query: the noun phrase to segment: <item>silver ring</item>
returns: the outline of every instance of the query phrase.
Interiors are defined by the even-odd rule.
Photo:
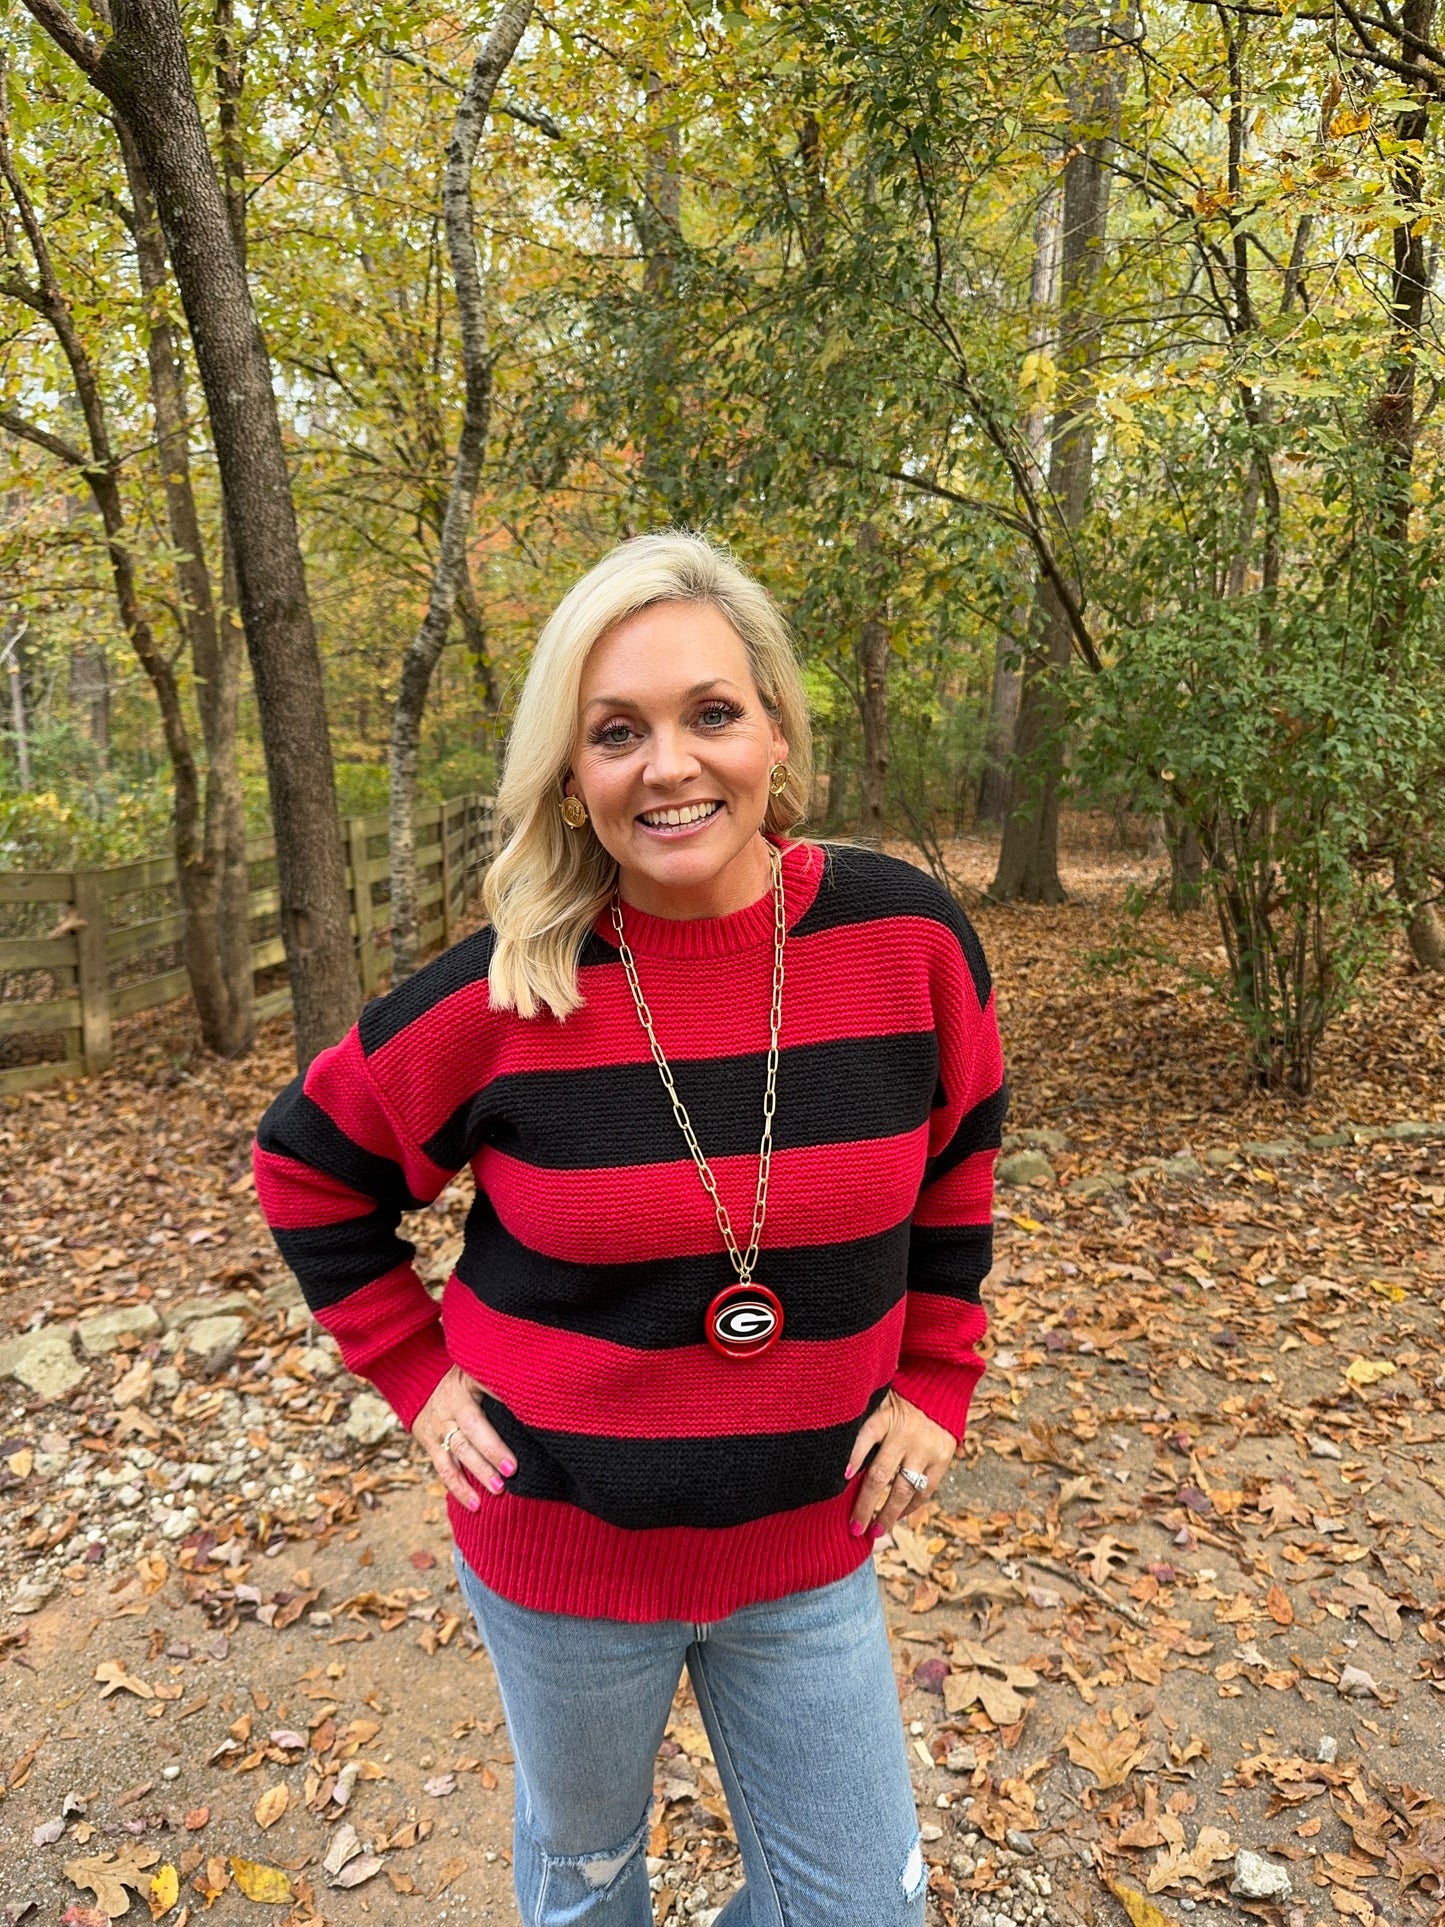
[[[897,1476],[903,1479],[918,1492],[923,1495],[928,1489],[928,1479],[926,1475],[902,1466],[898,1472]]]
[[[445,1434],[441,1443],[441,1450],[448,1455],[452,1454],[452,1442],[456,1437],[460,1429],[458,1425],[453,1424]]]

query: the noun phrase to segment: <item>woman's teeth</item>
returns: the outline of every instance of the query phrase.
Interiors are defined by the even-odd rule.
[[[722,807],[719,802],[708,802],[683,807],[643,812],[640,820],[652,827],[681,827],[709,817]]]

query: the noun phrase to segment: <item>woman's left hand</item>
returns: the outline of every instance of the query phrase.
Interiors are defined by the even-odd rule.
[[[890,1388],[877,1410],[862,1425],[853,1446],[846,1475],[849,1479],[874,1445],[879,1447],[856,1494],[849,1530],[859,1536],[873,1526],[879,1537],[905,1515],[934,1495],[956,1451],[955,1437]],[[927,1476],[927,1490],[920,1491],[898,1475],[902,1467]]]

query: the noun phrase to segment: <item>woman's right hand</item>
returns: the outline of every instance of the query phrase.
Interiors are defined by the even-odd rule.
[[[455,1366],[449,1369],[415,1419],[412,1432],[427,1451],[445,1488],[468,1510],[478,1510],[481,1500],[463,1472],[463,1467],[478,1483],[496,1495],[505,1491],[504,1480],[516,1471],[516,1464],[508,1447],[484,1416],[479,1399],[486,1389]]]

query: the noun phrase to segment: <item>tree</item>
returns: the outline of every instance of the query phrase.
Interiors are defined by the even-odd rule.
[[[343,1032],[356,1013],[358,990],[324,691],[270,367],[199,110],[176,0],[113,0],[113,33],[102,43],[86,33],[57,0],[26,0],[27,9],[123,119],[151,188],[194,343],[221,479],[262,729],[276,841],[282,932],[291,984],[298,1061],[303,1065]]]
[[[1086,513],[1093,481],[1095,385],[1101,335],[1091,302],[1103,257],[1120,102],[1119,56],[1109,40],[1128,35],[1121,20],[1102,26],[1098,18],[1073,21],[1065,31],[1070,59],[1068,84],[1071,148],[1064,166],[1058,324],[1059,383],[1050,440],[1047,493],[1056,553],[1065,554]],[[1063,707],[1060,684],[1074,657],[1075,626],[1054,576],[1041,569],[1022,674],[1015,737],[1015,760],[1002,844],[990,895],[998,901],[1061,902],[1065,894],[1058,873],[1058,811],[1063,762]]]
[[[465,571],[465,552],[490,421],[494,352],[488,339],[474,229],[472,174],[478,142],[496,89],[530,20],[533,0],[509,0],[476,59],[456,112],[443,183],[443,211],[455,288],[465,374],[465,404],[456,458],[426,612],[404,658],[393,714],[390,773],[391,899],[393,977],[398,980],[415,970],[420,946],[415,832],[415,813],[421,725],[432,674],[447,638]]]
[[[234,759],[234,686],[229,700],[229,756],[225,693],[212,622],[209,638],[199,633],[210,602],[184,454],[184,413],[173,349],[161,320],[150,328],[152,393],[177,546],[190,544],[177,561],[198,671],[210,671],[214,693],[203,699],[213,718],[207,744],[214,749],[206,800],[206,834],[202,836],[200,777],[173,665],[156,637],[138,586],[132,533],[127,521],[100,375],[77,326],[47,238],[10,143],[7,112],[0,97],[0,170],[34,262],[34,280],[25,278],[18,261],[9,261],[0,290],[44,318],[56,337],[73,381],[75,402],[88,440],[84,450],[12,409],[0,410],[0,427],[57,457],[85,480],[102,520],[118,612],[132,648],[153,687],[160,711],[174,787],[173,836],[183,923],[182,948],[205,1044],[220,1055],[233,1055],[249,1046],[253,1025],[244,823]],[[132,216],[146,291],[154,296],[164,278],[163,254],[143,195]],[[234,888],[225,902],[230,928],[221,921],[228,835],[239,836],[239,902]],[[0,62],[0,95],[7,84],[6,67]]]

